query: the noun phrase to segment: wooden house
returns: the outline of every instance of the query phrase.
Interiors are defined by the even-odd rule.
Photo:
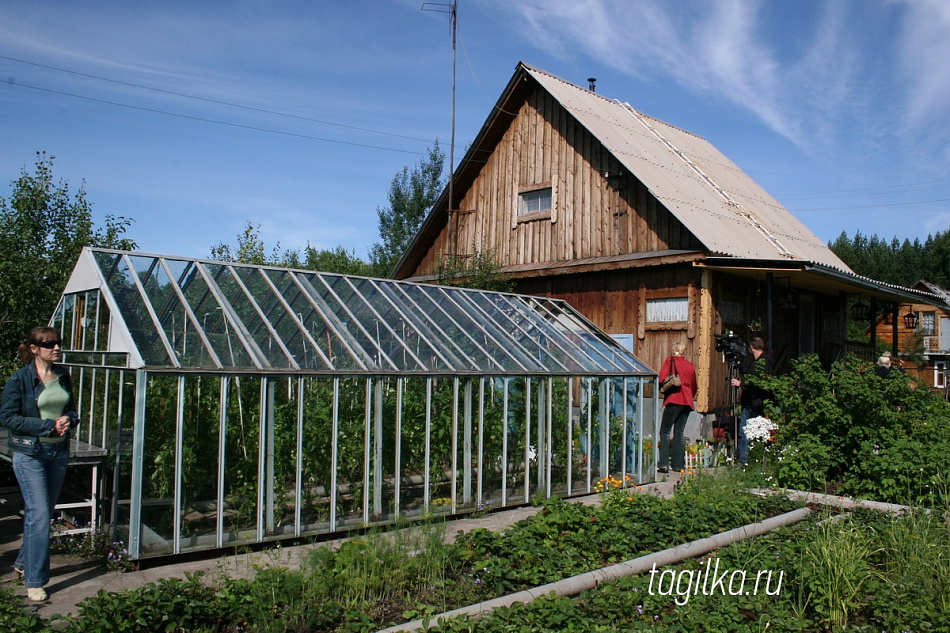
[[[934,303],[917,302],[888,304],[883,312],[877,315],[869,329],[869,334],[886,345],[899,360],[902,368],[921,383],[946,394],[950,393],[950,308],[950,291],[921,279],[912,288],[937,296],[938,302]]]
[[[637,356],[657,369],[675,341],[684,341],[699,374],[698,410],[712,412],[727,394],[728,366],[718,349],[716,336],[730,331],[743,339],[758,335],[766,340],[780,369],[796,356],[817,352],[829,364],[846,349],[846,306],[856,301],[930,301],[929,292],[896,287],[857,276],[821,241],[758,184],[703,138],[637,111],[628,104],[572,84],[521,62],[478,134],[394,272],[395,279],[436,280],[440,262],[489,253],[516,284],[517,292],[565,299],[600,328],[628,344]]]

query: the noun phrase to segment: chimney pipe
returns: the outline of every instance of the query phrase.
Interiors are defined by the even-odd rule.
[[[595,92],[596,77],[591,77],[589,78],[588,79],[589,85],[589,89],[591,92]]]

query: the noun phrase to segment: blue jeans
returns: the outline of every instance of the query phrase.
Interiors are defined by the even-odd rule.
[[[676,404],[669,404],[664,407],[659,435],[659,449],[658,468],[664,468],[669,467],[676,471],[685,470],[685,445],[684,434],[689,414],[692,409],[688,406]],[[672,430],[672,452],[670,446],[670,434]]]
[[[32,457],[15,451],[12,458],[14,471],[19,483],[24,503],[23,542],[14,566],[24,572],[24,585],[29,588],[44,587],[48,582],[50,573],[50,538],[53,509],[56,504],[64,481],[69,459],[69,440],[59,443],[40,443],[40,453]]]

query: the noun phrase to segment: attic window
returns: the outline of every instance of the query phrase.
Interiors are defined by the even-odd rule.
[[[552,187],[537,189],[523,192],[519,194],[518,209],[518,214],[519,220],[533,219],[539,217],[549,217],[552,209]]]

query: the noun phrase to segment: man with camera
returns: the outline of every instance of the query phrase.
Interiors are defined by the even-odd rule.
[[[733,378],[731,382],[733,387],[741,387],[741,394],[740,401],[741,409],[738,433],[738,461],[744,465],[748,463],[748,443],[745,433],[746,422],[750,419],[764,414],[764,401],[768,392],[753,383],[756,376],[773,374],[773,361],[771,357],[766,351],[763,339],[759,337],[753,337],[749,343],[750,353],[745,355],[738,367],[738,377]]]

